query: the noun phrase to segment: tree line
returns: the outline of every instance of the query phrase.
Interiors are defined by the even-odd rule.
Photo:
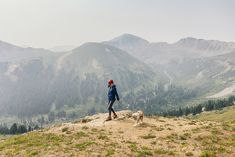
[[[10,135],[21,134],[35,130],[36,130],[40,129],[38,125],[36,125],[33,127],[29,125],[30,126],[27,126],[23,124],[20,124],[14,123],[10,126],[12,127],[9,127],[5,124],[1,124],[0,127],[0,134],[6,135]]]
[[[234,105],[235,100],[235,96],[230,96],[230,97],[222,99],[223,100],[209,100],[199,104],[195,106],[189,107],[189,106],[182,108],[181,107],[177,109],[166,111],[161,113],[162,116],[175,116],[177,117],[182,116],[186,116],[190,114],[195,115],[200,113],[204,111],[208,111],[224,109],[222,108]]]

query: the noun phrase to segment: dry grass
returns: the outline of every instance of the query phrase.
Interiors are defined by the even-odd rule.
[[[147,156],[203,156],[213,157],[213,155],[231,157],[235,156],[235,132],[232,124],[235,122],[217,123],[207,121],[195,120],[180,118],[173,118],[153,117],[151,118],[145,117],[145,125],[138,127],[133,127],[134,120],[126,118],[122,120],[116,120],[104,123],[90,121],[86,123],[72,123],[64,124],[41,131],[31,132],[27,134],[14,136],[2,140],[0,144],[0,156],[66,156],[94,156]],[[103,121],[102,116],[99,120]],[[172,129],[166,129],[170,127]]]

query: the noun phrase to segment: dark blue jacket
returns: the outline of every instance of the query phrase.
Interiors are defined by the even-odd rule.
[[[111,101],[115,101],[117,97],[118,102],[119,101],[119,97],[117,92],[116,87],[114,84],[112,87],[109,87],[108,96],[108,100]]]

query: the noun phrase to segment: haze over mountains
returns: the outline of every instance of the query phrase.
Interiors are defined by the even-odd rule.
[[[23,60],[28,60],[38,58],[49,58],[54,55],[51,51],[41,48],[33,48],[29,47],[27,48],[23,48],[9,43],[3,42],[5,41],[0,41],[0,62],[19,62]]]
[[[170,44],[162,42],[158,43],[151,43],[146,40],[136,36],[129,34],[125,34],[103,43],[112,45],[124,50],[128,52],[153,68],[162,71],[164,71],[169,80],[177,84],[185,85],[191,88],[200,88],[201,92],[205,94],[211,90],[218,89],[216,90],[221,90],[234,84],[234,64],[233,59],[235,55],[235,43],[231,42],[225,42],[214,40],[210,40],[198,39],[190,37],[182,39],[175,43]]]
[[[44,49],[23,48],[4,42],[0,41],[0,113],[13,114],[24,116],[29,116],[47,113],[55,109],[62,110],[66,107],[79,109],[80,116],[98,111],[106,111],[106,94],[107,80],[111,78],[116,81],[121,95],[124,101],[120,108],[124,108],[130,105],[133,109],[140,108],[145,109],[154,113],[156,109],[163,110],[164,108],[177,106],[186,102],[211,98],[223,97],[233,93],[235,82],[235,43],[191,38],[184,38],[175,43],[152,43],[139,37],[129,34],[125,34],[108,41],[97,43],[87,43],[72,50],[56,53],[52,51]]]
[[[225,42],[214,40],[208,40],[192,38],[193,37],[184,38],[175,43],[170,44],[165,42],[151,43],[146,40],[136,36],[129,34],[124,34],[104,43],[117,47],[126,51],[132,54],[138,58],[145,61],[146,63],[155,64],[162,64],[171,62],[176,61],[180,62],[180,59],[189,58],[197,58],[214,56],[228,53],[235,49],[235,43],[231,42]]]
[[[56,52],[60,52],[69,51],[75,48],[76,48],[76,46],[70,45],[63,45],[61,46],[57,46],[50,48],[50,50]]]
[[[136,59],[125,52],[117,48],[99,43],[87,43],[69,52],[57,53],[42,49],[32,49],[31,54],[28,55],[28,49],[21,48],[5,43],[7,44],[1,46],[1,51],[5,58],[0,62],[0,76],[1,96],[0,111],[6,113],[21,115],[29,115],[47,113],[49,112],[53,104],[57,109],[66,105],[71,107],[75,105],[82,105],[86,108],[85,104],[89,103],[90,105],[101,104],[105,104],[104,100],[106,97],[105,92],[107,85],[106,83],[108,79],[112,78],[120,84],[121,84],[119,90],[125,92],[131,89],[133,90],[145,83],[153,80],[155,76],[154,72],[145,64]],[[95,105],[98,109],[101,106]],[[36,50],[38,53],[34,54]],[[14,55],[16,57],[12,59]]]

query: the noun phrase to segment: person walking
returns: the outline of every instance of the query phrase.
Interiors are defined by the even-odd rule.
[[[113,117],[114,119],[117,118],[117,114],[115,112],[113,108],[113,105],[117,98],[117,101],[119,101],[119,96],[117,92],[116,85],[115,85],[113,80],[109,80],[108,83],[108,89],[109,87],[108,94],[108,107],[109,115],[106,120],[107,121],[108,121],[112,120],[111,115],[111,113],[113,113]]]

